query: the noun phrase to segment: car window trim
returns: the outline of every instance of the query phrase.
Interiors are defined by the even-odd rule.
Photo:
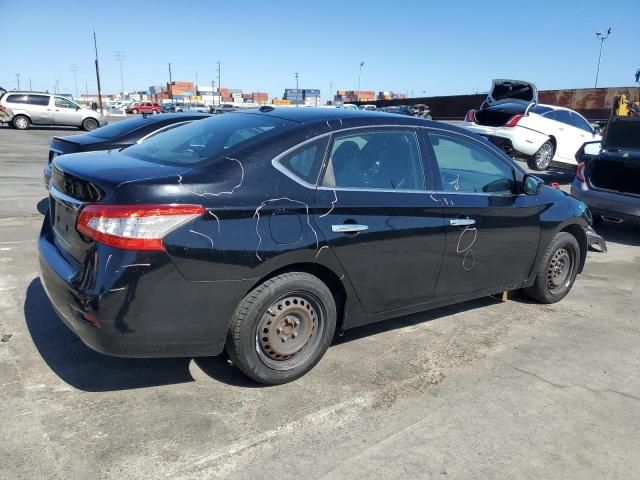
[[[522,181],[524,174],[519,167],[514,161],[509,161],[491,150],[491,149],[469,136],[456,132],[452,132],[447,130],[434,128],[426,128],[428,135],[430,130],[436,130],[439,132],[443,132],[444,136],[448,135],[454,138],[458,137],[467,137],[462,139],[471,143],[481,148],[492,155],[511,170],[513,175],[513,179],[517,190],[518,183]],[[491,196],[517,196],[524,194],[518,191],[507,194],[497,194],[489,192],[464,192],[456,191],[452,192],[443,190],[440,169],[430,136],[428,136],[428,145],[436,170],[436,181],[441,188],[435,192],[444,195],[467,195],[482,196],[486,197]]]
[[[284,165],[281,162],[282,159],[299,149],[305,148],[304,147],[309,144],[318,141],[323,138],[331,136],[332,132],[327,132],[306,140],[287,149],[272,159],[272,166],[289,178],[305,188],[314,189],[318,187],[318,183],[324,168],[329,145],[331,144],[330,138],[326,145],[324,153],[321,160],[321,166],[314,185],[298,176]]]

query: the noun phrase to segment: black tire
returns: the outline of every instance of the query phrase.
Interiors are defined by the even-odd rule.
[[[16,115],[12,120],[12,124],[15,129],[22,130],[26,130],[30,128],[31,124],[31,122],[29,118],[23,115]]]
[[[247,294],[238,306],[228,332],[226,344],[226,351],[231,361],[246,375],[257,382],[270,385],[283,384],[297,379],[313,368],[326,352],[334,335],[336,323],[336,308],[334,298],[325,284],[315,276],[302,272],[292,272],[279,275],[266,281]]]
[[[559,232],[548,245],[543,258],[537,270],[533,285],[524,289],[525,294],[533,299],[546,304],[556,303],[566,296],[571,289],[577,275],[580,259],[580,247],[576,238],[568,232]]]
[[[82,123],[82,129],[86,131],[91,131],[99,127],[99,124],[97,120],[92,118],[86,118]]]
[[[527,163],[529,168],[533,170],[539,171],[543,171],[548,169],[555,154],[555,146],[551,140],[547,140],[539,149],[533,156],[527,158]]]

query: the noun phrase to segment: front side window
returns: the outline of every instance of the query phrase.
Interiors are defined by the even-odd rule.
[[[473,142],[446,135],[431,133],[430,135],[441,178],[443,191],[452,192],[498,194],[512,194],[515,190],[514,170],[494,154]]]
[[[55,97],[55,106],[58,108],[62,108],[75,109],[79,107],[74,103],[67,99],[62,97]]]
[[[568,125],[572,125],[572,121],[570,112],[566,110],[559,110],[557,111],[556,112],[556,120],[563,123]]]
[[[352,188],[394,190],[425,190],[424,179],[416,135],[413,131],[388,130],[390,131],[379,131],[337,134],[332,144],[330,157],[323,181],[323,186],[335,188]]]
[[[575,127],[588,132],[592,132],[592,129],[589,123],[582,117],[578,114],[574,112],[571,112],[572,125]]]

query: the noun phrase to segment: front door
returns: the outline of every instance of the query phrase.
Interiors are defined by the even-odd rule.
[[[80,107],[73,102],[63,97],[56,96],[54,99],[54,123],[57,125],[78,126],[81,124],[82,116],[82,112],[80,112]]]
[[[429,135],[438,167],[441,185],[437,197],[443,206],[446,229],[446,245],[442,268],[436,291],[437,295],[442,298],[491,289],[501,288],[505,289],[528,278],[537,253],[540,233],[539,215],[542,208],[533,196],[516,193],[516,173],[513,166],[490,148],[470,137],[442,131],[431,131]]]
[[[334,134],[330,149],[330,154],[321,184],[317,191],[316,224],[341,263],[365,311],[372,313],[384,312],[425,302],[434,296],[436,283],[442,260],[445,238],[441,204],[427,192],[417,133],[413,128],[382,128],[344,131]]]

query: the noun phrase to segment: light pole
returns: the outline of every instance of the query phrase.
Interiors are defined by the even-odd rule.
[[[168,63],[169,75],[169,93],[171,100],[172,104],[173,102],[173,96],[172,81],[172,77],[171,62]]]
[[[95,54],[95,66],[97,82],[99,108],[101,113],[104,111],[103,108],[102,99],[101,86],[98,57],[97,42],[95,28],[93,31],[94,42]]]
[[[17,79],[17,89],[20,90],[20,73],[15,73],[15,75]]]
[[[219,103],[222,103],[221,81],[221,63],[219,60],[217,63],[217,77],[218,79]]]
[[[593,88],[597,88],[599,73],[600,66],[602,53],[604,41],[605,40],[609,37],[612,32],[612,27],[609,27],[605,35],[600,29],[596,33],[597,38],[599,39],[601,43],[599,53],[599,57],[598,61],[596,77],[595,82],[595,87]]]
[[[358,85],[357,97],[357,101],[359,101],[360,95],[361,81],[362,67],[364,66],[364,62],[362,61],[361,60],[359,68]]]
[[[77,81],[77,71],[78,69],[77,64],[71,64],[70,66],[70,70],[73,72],[74,78],[75,92],[76,98],[79,98],[79,95]]]
[[[299,97],[298,99],[299,91],[299,74],[300,73],[296,72],[294,74],[296,81],[296,108],[300,107],[299,106]]]
[[[124,98],[124,90],[123,75],[123,71],[122,62],[126,60],[126,56],[124,51],[119,50],[115,52],[115,58],[119,63],[121,82],[121,93]]]

